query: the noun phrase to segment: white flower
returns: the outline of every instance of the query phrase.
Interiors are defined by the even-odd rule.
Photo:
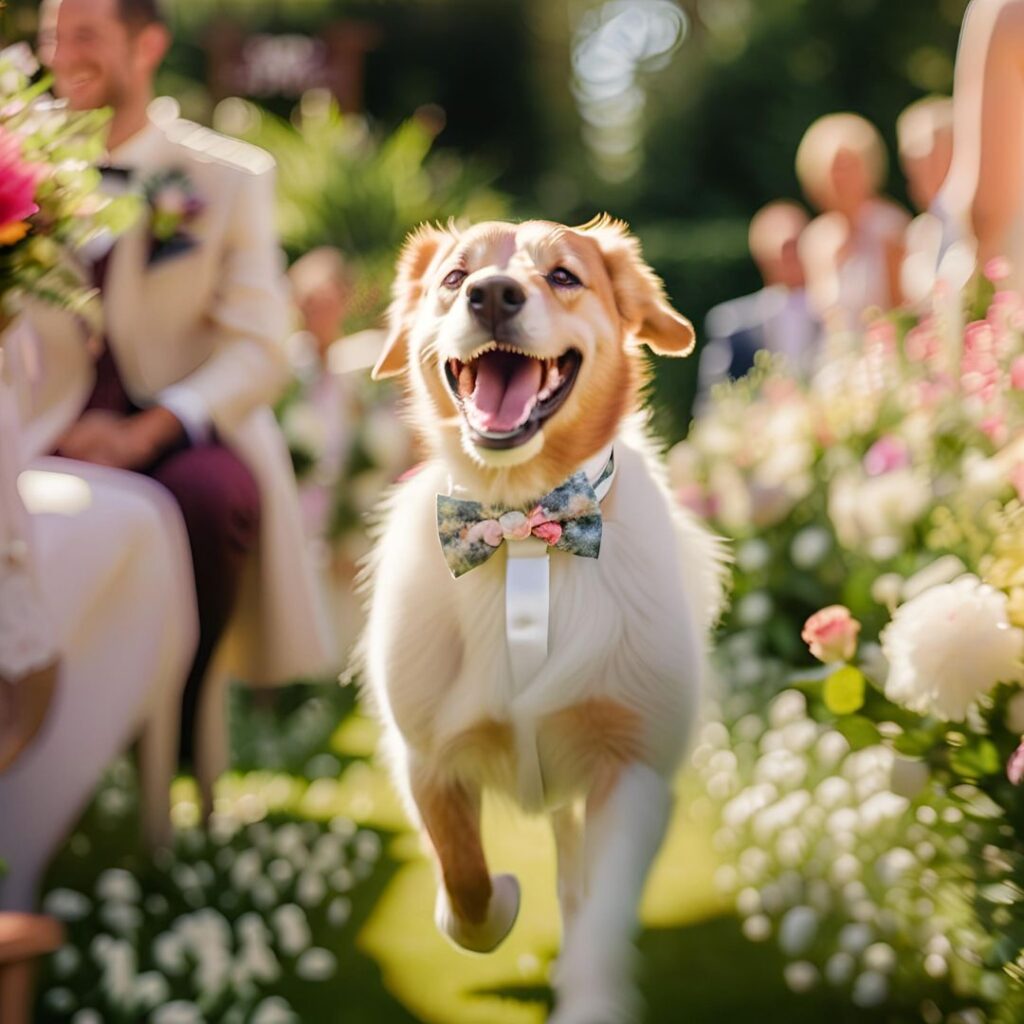
[[[743,922],[742,929],[744,935],[750,942],[762,942],[769,938],[771,934],[771,923],[769,918],[762,914],[748,918]]]
[[[907,529],[916,522],[930,504],[932,496],[928,477],[908,467],[875,477],[868,477],[859,471],[837,475],[830,489],[828,505],[830,517],[841,543],[848,549],[867,547],[870,554],[879,558],[889,557],[901,551]]]
[[[66,977],[74,973],[81,964],[81,956],[77,948],[71,945],[65,945],[55,954],[52,961],[57,977]]]
[[[163,1005],[154,1012],[151,1019],[154,1024],[203,1024],[204,1019],[201,1011],[195,1003],[184,1000],[176,1000]]]
[[[363,830],[356,835],[354,842],[355,853],[358,858],[369,863],[373,863],[379,858],[381,850],[381,844],[379,836],[375,833]]]
[[[838,937],[838,944],[841,950],[851,955],[857,956],[873,942],[874,935],[870,926],[862,923],[850,923],[843,926]]]
[[[782,919],[779,930],[779,947],[789,956],[796,956],[808,949],[813,942],[817,933],[819,922],[819,916],[815,910],[808,906],[797,906],[789,910]]]
[[[854,957],[845,952],[837,952],[830,957],[825,966],[825,976],[831,985],[840,986],[847,984],[853,975],[856,964]]]
[[[175,976],[181,974],[186,968],[186,948],[181,936],[171,930],[158,935],[153,944],[153,954],[156,964],[165,975]]]
[[[736,554],[736,564],[744,573],[756,573],[766,568],[771,560],[772,548],[764,541],[757,537],[746,541],[738,547]]]
[[[27,78],[34,76],[39,69],[39,64],[27,42],[19,42],[0,50],[0,62],[10,63],[19,73]]]
[[[351,901],[346,897],[335,897],[328,906],[327,915],[329,924],[334,928],[340,928],[344,926],[350,918],[352,906]]]
[[[298,977],[306,981],[323,981],[328,979],[335,973],[337,962],[334,954],[327,950],[319,947],[312,947],[301,954],[295,966],[295,972]]]
[[[790,553],[793,563],[799,568],[805,570],[813,569],[821,563],[832,548],[832,538],[828,531],[818,526],[808,526],[799,531],[793,539],[790,549]]]
[[[272,996],[262,1001],[256,1009],[251,1019],[253,1024],[295,1024],[299,1020],[288,1003],[282,998],[278,996]]]
[[[286,904],[277,908],[273,913],[272,917],[280,948],[288,956],[297,956],[311,945],[312,937],[304,910],[294,904]]]
[[[133,1001],[137,966],[135,949],[126,941],[119,940],[114,942],[106,949],[102,958],[102,985],[113,1003],[122,1008],[130,1007]]]
[[[1021,657],[1024,652],[1024,631],[1009,625],[1006,595],[969,574],[952,582],[932,587],[899,608],[881,636],[883,650],[890,666],[885,692],[890,699],[917,712],[933,714],[945,720],[962,721],[973,702],[991,690],[997,683],[1021,680]]]
[[[327,428],[318,410],[307,402],[296,402],[285,409],[282,418],[282,429],[290,444],[316,460],[322,455],[327,445]]]
[[[76,891],[64,888],[59,888],[50,892],[44,900],[43,907],[46,912],[65,922],[72,922],[80,920],[86,916],[91,910],[91,903],[87,897]]]
[[[255,849],[250,848],[241,852],[235,860],[230,872],[230,881],[233,888],[242,891],[252,888],[262,876],[263,868],[263,862],[259,852]]]
[[[61,1015],[61,1020],[69,1017],[76,1004],[75,996],[69,989],[62,987],[54,987],[47,990],[43,997],[45,1006]]]
[[[851,999],[856,1006],[863,1008],[869,1008],[881,1005],[887,999],[889,988],[887,978],[877,971],[869,970],[858,976],[854,983]]]
[[[785,981],[790,990],[798,994],[807,992],[814,988],[820,978],[816,967],[808,961],[797,961],[786,965],[783,972]]]
[[[141,1009],[148,1010],[162,1005],[168,1001],[170,993],[169,985],[164,976],[155,971],[148,971],[137,976],[135,980],[134,993],[135,1002]]]

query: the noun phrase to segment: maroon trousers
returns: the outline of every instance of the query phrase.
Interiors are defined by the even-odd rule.
[[[260,518],[260,500],[257,484],[250,470],[232,451],[215,439],[195,446],[186,440],[155,462],[141,471],[168,489],[181,509],[189,539],[194,570],[200,630],[197,653],[183,695],[180,756],[185,763],[192,759],[196,712],[201,686],[212,657],[235,608],[247,557],[257,543]],[[97,381],[86,409],[100,409],[131,416],[139,411],[127,395],[108,344],[97,363]]]

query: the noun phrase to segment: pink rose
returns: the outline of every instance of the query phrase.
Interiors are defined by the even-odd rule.
[[[890,436],[886,436],[874,443],[864,456],[864,468],[869,476],[879,476],[900,469],[906,468],[910,463],[910,457],[906,445],[900,439]]]
[[[801,634],[802,639],[807,643],[813,656],[824,663],[850,660],[854,654],[861,626],[845,606],[833,605],[820,610],[811,616],[806,622]]]
[[[1010,377],[1011,387],[1015,390],[1024,390],[1024,355],[1016,357],[1011,366]]]
[[[34,199],[37,186],[43,174],[43,168],[25,161],[22,152],[22,142],[18,137],[0,127],[0,230],[24,220],[38,212],[39,208]]]
[[[1019,500],[1024,501],[1024,462],[1018,462],[1010,469],[1009,476],[1010,483],[1014,486]]]
[[[1003,446],[1008,439],[1009,434],[1005,418],[1001,413],[995,413],[982,419],[979,425],[982,432],[997,446]]]
[[[983,269],[984,274],[987,279],[995,284],[1005,280],[1010,276],[1011,270],[1011,266],[1008,260],[1003,257],[995,257],[988,260]]]
[[[1008,760],[1006,769],[1009,780],[1013,785],[1019,785],[1024,778],[1024,739]]]
[[[907,357],[910,361],[927,363],[935,360],[940,354],[942,350],[942,340],[935,319],[929,317],[908,332],[904,344]]]

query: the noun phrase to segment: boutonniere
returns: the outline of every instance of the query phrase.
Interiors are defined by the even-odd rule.
[[[205,205],[187,174],[178,168],[159,172],[149,179],[144,186],[145,197],[150,208],[150,253],[148,263],[152,265],[164,259],[182,254],[195,247],[198,242],[186,229],[204,211]]]

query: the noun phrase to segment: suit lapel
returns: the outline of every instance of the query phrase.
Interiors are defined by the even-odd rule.
[[[152,335],[160,325],[146,322],[145,317],[150,304],[147,300],[151,213],[143,196],[139,216],[134,225],[118,239],[112,251],[104,287],[104,310],[106,321],[106,334],[121,367],[126,370],[129,380],[146,385],[137,347]],[[135,186],[141,193],[147,179],[162,168],[167,158],[168,144],[163,134],[147,147],[133,163]]]

